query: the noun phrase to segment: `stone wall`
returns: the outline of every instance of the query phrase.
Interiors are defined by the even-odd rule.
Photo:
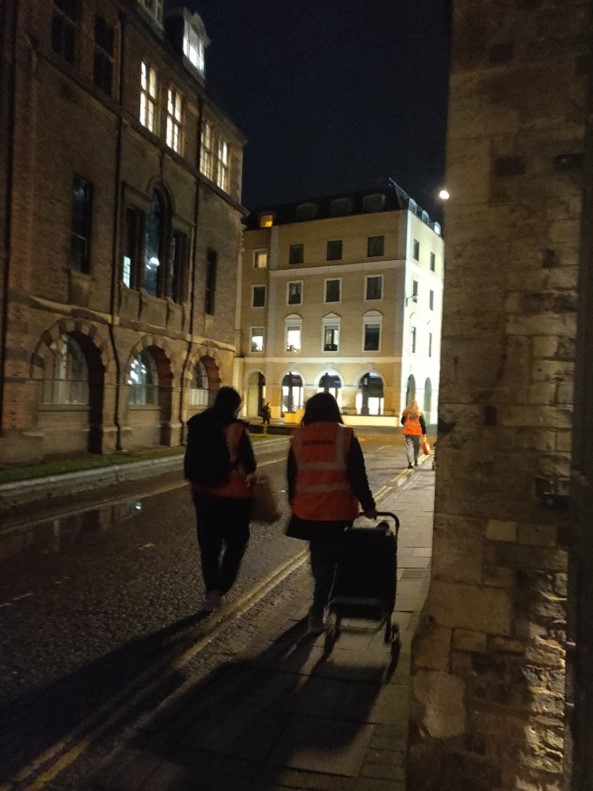
[[[516,791],[553,791],[564,787],[566,613],[570,480],[579,239],[582,196],[585,100],[584,33],[588,22],[585,3],[580,0],[454,0],[446,183],[452,197],[445,218],[446,264],[439,415],[439,470],[437,475],[431,588],[413,648],[413,693],[408,775],[409,791]]]

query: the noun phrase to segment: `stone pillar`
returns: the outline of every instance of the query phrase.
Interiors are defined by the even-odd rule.
[[[412,712],[408,758],[408,788],[412,791],[550,791],[563,788],[568,502],[571,448],[579,227],[582,199],[585,70],[583,33],[588,23],[585,0],[520,0],[502,5],[494,0],[453,0],[453,27],[446,183],[451,194],[444,225],[447,265],[445,281],[433,559],[431,587],[413,650]]]

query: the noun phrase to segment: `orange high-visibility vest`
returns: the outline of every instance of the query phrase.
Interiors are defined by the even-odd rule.
[[[214,496],[238,499],[249,498],[253,496],[252,488],[241,465],[232,468],[228,479],[224,484],[214,487],[199,487],[199,490],[205,491]],[[223,430],[229,450],[231,465],[236,461],[238,454],[238,447],[245,428],[244,424],[237,421],[225,426]]]
[[[358,501],[352,491],[347,475],[347,460],[353,432],[351,428],[332,422],[318,422],[298,429],[292,437],[291,444],[297,467],[297,472],[292,507],[294,514],[301,519],[320,521],[351,521],[357,516],[359,509]]]
[[[403,433],[410,435],[422,435],[422,430],[421,425],[419,419],[406,418],[403,427]]]

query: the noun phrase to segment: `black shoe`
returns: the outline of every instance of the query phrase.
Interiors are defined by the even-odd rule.
[[[408,463],[408,469],[413,469],[413,467],[412,463]]]
[[[414,463],[414,466],[418,466],[418,462],[417,459]]]

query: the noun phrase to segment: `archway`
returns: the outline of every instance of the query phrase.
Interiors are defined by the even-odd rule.
[[[342,402],[341,394],[342,382],[339,375],[326,371],[319,379],[318,387],[320,392],[328,392],[332,394],[341,408]]]
[[[423,412],[426,420],[430,420],[432,409],[432,386],[430,378],[427,378],[425,382],[424,393],[424,401]]]
[[[382,378],[377,373],[371,372],[367,372],[361,378],[359,384],[360,393],[358,394],[356,399],[357,413],[361,415],[382,415],[384,408],[384,387]]]
[[[301,376],[295,371],[289,371],[284,377],[282,381],[282,413],[294,413],[303,406],[303,381]]]
[[[265,399],[265,395],[266,381],[265,376],[260,372],[254,371],[249,374],[247,381],[246,408],[247,417],[256,417],[260,415]]]

